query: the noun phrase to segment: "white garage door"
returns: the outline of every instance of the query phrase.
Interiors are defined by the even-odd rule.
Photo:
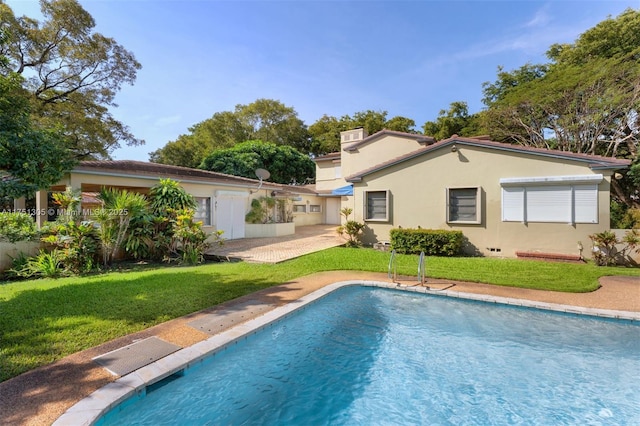
[[[225,191],[217,191],[216,196],[216,229],[224,231],[222,237],[226,239],[237,239],[245,237],[245,227],[246,201],[249,195],[245,192]]]

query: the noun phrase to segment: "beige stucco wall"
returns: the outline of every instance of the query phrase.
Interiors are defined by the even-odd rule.
[[[456,153],[447,147],[364,177],[362,181],[354,184],[354,197],[350,197],[342,205],[354,208],[355,220],[363,221],[364,191],[390,190],[390,221],[386,223],[366,222],[368,227],[365,237],[365,243],[389,240],[389,230],[396,227],[413,228],[420,226],[424,228],[461,230],[470,242],[466,252],[484,255],[514,257],[516,251],[542,251],[554,253],[578,254],[578,240],[583,243],[585,257],[589,256],[590,241],[587,235],[609,229],[609,185],[610,171],[592,171],[585,163],[514,153],[507,153],[481,147],[461,146]],[[599,224],[536,223],[502,222],[500,178],[580,175],[603,174],[605,179],[600,183],[598,196]],[[482,187],[482,223],[477,225],[447,224],[446,187],[474,187]]]
[[[326,207],[325,200],[321,197],[310,195],[306,195],[298,197],[301,199],[293,201],[293,205],[305,205],[306,213],[293,213],[294,219],[294,223],[298,226],[318,225],[324,223],[324,215]],[[311,205],[320,206],[320,212],[311,212]]]
[[[316,161],[316,190],[321,191],[332,190],[347,185],[347,183],[344,178],[344,173],[342,172],[340,177],[336,178],[336,173],[335,168],[337,163],[332,160],[328,160],[324,161]]]
[[[41,246],[40,241],[22,241],[15,243],[0,241],[0,272],[2,272],[13,267],[13,258],[17,258],[21,252],[28,256],[35,256],[38,252]]]
[[[393,135],[388,135],[373,140],[358,147],[356,151],[342,151],[342,174],[346,177],[360,171],[364,170],[392,159],[417,150],[424,146],[411,137],[404,137]]]

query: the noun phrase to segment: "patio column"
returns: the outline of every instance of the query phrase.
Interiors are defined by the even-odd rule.
[[[41,190],[36,192],[35,200],[36,202],[36,213],[35,218],[37,227],[41,228],[43,224],[47,221],[48,199],[48,190]]]
[[[14,210],[20,212],[20,211],[24,211],[26,208],[26,201],[25,197],[22,197],[14,199]]]

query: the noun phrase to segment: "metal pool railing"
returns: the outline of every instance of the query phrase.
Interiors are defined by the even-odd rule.
[[[421,285],[424,285],[426,282],[426,260],[424,251],[423,250],[420,254],[419,258],[418,267],[418,274],[417,278]]]
[[[388,266],[388,278],[395,282],[397,281],[397,269],[395,255],[396,254],[395,250],[392,250]]]
[[[426,257],[424,251],[422,251],[419,256],[417,278],[419,283],[424,286],[427,281],[426,278]],[[396,251],[392,249],[388,265],[388,278],[393,282],[397,282],[397,272]]]

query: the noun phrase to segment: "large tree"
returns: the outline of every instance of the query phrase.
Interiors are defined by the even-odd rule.
[[[485,83],[486,123],[492,136],[497,139],[527,145],[565,150],[575,152],[631,159],[638,163],[638,147],[640,140],[640,23],[640,11],[628,9],[616,18],[609,18],[582,34],[573,44],[552,45],[547,54],[552,62],[541,65],[526,65],[512,72],[499,71],[497,82]],[[639,172],[636,164],[623,180],[612,182],[615,197],[626,204],[638,206],[638,190],[631,179]]]
[[[41,8],[44,18],[43,23],[25,16],[16,17],[9,6],[0,1],[0,21],[8,36],[7,43],[0,47],[0,53],[9,60],[2,72],[5,77],[11,72],[24,76],[24,88],[30,93],[31,113],[33,121],[44,127],[60,126],[70,144],[70,148],[78,159],[89,158],[108,158],[110,152],[119,147],[121,141],[131,146],[144,143],[134,137],[126,126],[112,116],[108,108],[114,106],[114,97],[123,84],[133,84],[140,65],[132,54],[114,40],[94,31],[95,21],[87,11],[75,0],[40,0]]]
[[[152,162],[196,168],[208,154],[216,150],[233,147],[237,143],[250,139],[250,131],[248,126],[240,121],[239,117],[233,112],[227,111],[216,113],[210,118],[194,125],[188,129],[190,133],[181,135],[174,141],[170,141],[163,147],[149,154]]]
[[[283,145],[292,147],[301,152],[309,153],[309,140],[307,128],[303,121],[298,118],[297,113],[294,108],[289,107],[278,101],[267,99],[259,99],[248,105],[237,105],[235,111],[241,122],[249,126],[249,139],[253,139],[267,141],[279,145]]]
[[[477,136],[484,132],[481,123],[480,114],[469,114],[467,103],[462,101],[457,101],[450,104],[449,110],[441,110],[436,120],[426,122],[423,126],[423,134],[434,137],[437,141],[448,138],[455,134],[462,136]]]
[[[60,128],[42,129],[32,123],[30,116],[28,95],[22,87],[23,79],[17,74],[0,75],[0,198],[18,198],[32,194],[36,191],[48,187],[62,178],[63,174],[73,166],[73,161]]]
[[[197,167],[206,156],[216,150],[232,147],[236,144],[254,139],[267,141],[279,145],[285,145],[293,147],[302,152],[308,153],[310,148],[306,125],[298,118],[295,110],[275,100],[265,99],[259,99],[248,105],[237,105],[234,111],[227,111],[215,113],[212,117],[190,127],[188,134],[181,135],[174,141],[170,141],[163,147],[150,154],[150,160],[154,162],[191,167]]]
[[[393,117],[387,121],[387,111],[379,111],[367,110],[354,113],[353,116],[345,115],[338,119],[332,116],[324,115],[317,121],[309,127],[309,133],[311,137],[311,150],[313,154],[324,154],[340,150],[340,132],[358,127],[363,127],[370,135],[385,129],[399,131],[409,133],[415,133],[415,121],[406,117],[398,116]]]
[[[207,170],[255,179],[255,172],[259,167],[270,171],[270,181],[283,184],[303,184],[314,178],[315,172],[315,164],[308,156],[287,145],[278,145],[257,140],[253,140],[238,144],[231,148],[218,150],[213,152],[203,160],[200,168]]]

